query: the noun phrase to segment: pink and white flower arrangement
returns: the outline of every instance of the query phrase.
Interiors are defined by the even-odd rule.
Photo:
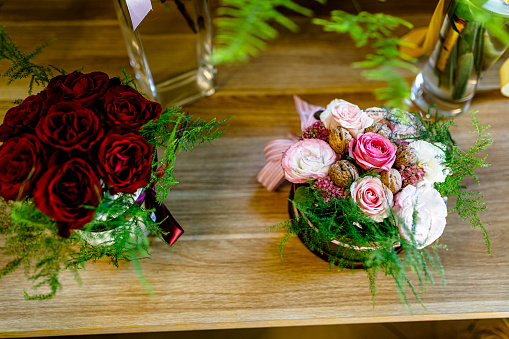
[[[286,180],[296,184],[308,184],[320,179],[320,183],[312,185],[326,201],[338,196],[338,192],[343,193],[342,199],[352,199],[359,207],[363,214],[380,223],[389,217],[396,220],[394,227],[399,227],[401,237],[408,240],[414,239],[419,249],[431,244],[441,236],[446,222],[447,210],[444,202],[437,190],[432,187],[436,183],[442,183],[450,173],[445,160],[444,145],[423,140],[403,140],[401,131],[416,133],[415,117],[409,113],[400,109],[390,110],[374,107],[370,107],[364,111],[357,106],[346,101],[334,99],[320,115],[320,120],[304,130],[300,141],[291,146],[283,155],[281,163]],[[413,237],[409,236],[408,232],[413,232]]]
[[[282,244],[296,234],[309,249],[330,264],[350,268],[363,268],[369,272],[370,287],[374,298],[376,272],[380,271],[394,278],[400,298],[407,303],[406,288],[410,289],[419,301],[418,289],[407,272],[418,272],[420,288],[434,283],[431,272],[441,267],[437,250],[442,247],[437,241],[442,235],[446,225],[448,197],[457,196],[464,199],[455,199],[456,206],[452,206],[462,219],[468,219],[471,225],[482,229],[489,249],[489,240],[483,223],[477,214],[486,208],[478,192],[463,192],[462,181],[467,175],[479,180],[473,173],[474,168],[489,166],[480,155],[492,141],[485,127],[480,126],[474,111],[472,115],[473,125],[478,136],[475,144],[467,153],[454,144],[448,129],[452,122],[422,121],[419,116],[402,110],[371,107],[364,110],[347,101],[335,99],[325,108],[309,104],[295,97],[295,103],[303,124],[299,141],[277,140],[265,145],[267,164],[256,178],[270,190],[275,189],[285,178],[293,184],[290,193],[289,211],[291,219],[278,225],[287,231]],[[397,255],[404,250],[405,256]]]

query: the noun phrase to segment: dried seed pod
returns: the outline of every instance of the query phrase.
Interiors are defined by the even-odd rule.
[[[391,135],[391,131],[389,127],[384,123],[378,122],[373,122],[373,124],[365,129],[364,132],[365,133],[371,132],[376,133],[388,139]]]
[[[322,114],[323,110],[320,110],[316,111],[313,115],[315,119],[320,120],[321,112]]]
[[[350,141],[352,137],[349,131],[345,129],[340,126],[330,130],[329,143],[335,152],[339,154],[343,154],[347,152]]]
[[[402,185],[402,179],[401,175],[397,170],[393,168],[388,171],[385,171],[381,173],[381,178],[380,178],[383,184],[389,188],[393,194],[395,194],[401,189]]]
[[[412,166],[416,164],[418,159],[416,151],[412,148],[407,145],[400,145],[396,153],[396,159],[394,165],[396,168],[400,168],[403,166],[407,167]]]
[[[336,185],[340,187],[346,188],[351,181],[357,179],[359,175],[357,168],[350,162],[346,160],[341,160],[336,162],[330,167],[328,172],[329,176]]]

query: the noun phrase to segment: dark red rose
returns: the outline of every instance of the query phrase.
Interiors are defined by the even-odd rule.
[[[98,158],[98,169],[104,182],[111,190],[112,194],[121,193],[133,194],[137,189],[144,187],[149,184],[151,177],[153,147],[140,135],[134,131],[120,129],[116,129],[111,131],[107,134],[99,147]]]
[[[51,166],[47,170],[36,183],[33,191],[34,203],[38,209],[56,221],[58,225],[60,235],[64,237],[69,237],[71,230],[81,228],[93,219],[95,211],[87,206],[98,206],[100,200],[101,184],[99,179],[92,167],[84,160],[79,158],[73,158],[64,164]]]
[[[67,75],[60,75],[50,80],[46,89],[46,92],[51,102],[65,101],[72,100],[79,102],[86,106],[90,105],[97,99],[103,95],[108,88],[110,83],[108,75],[102,72],[95,72],[84,74],[76,71]]]
[[[129,86],[123,85],[118,85],[110,88],[104,95],[104,107],[108,123],[115,125],[119,125],[138,130],[143,125],[151,120],[156,119],[161,115],[162,109],[161,105],[156,102],[152,102],[146,99],[142,96],[134,89]]]
[[[69,151],[75,149],[83,151],[89,151],[93,145],[103,136],[104,132],[99,117],[92,109],[86,108],[72,101],[58,103],[52,106],[45,116],[39,123],[36,128],[37,136],[44,142],[57,148]]]
[[[46,160],[45,150],[43,146],[36,136],[29,134],[23,134],[23,135],[11,138],[5,142],[0,147],[0,194],[6,201],[13,200],[21,200],[29,194],[33,185],[34,181],[44,169]]]
[[[33,133],[35,127],[40,117],[45,99],[44,95],[39,94],[37,95],[32,95],[28,97],[19,105],[8,110],[4,118],[3,123],[0,127],[0,142],[4,142],[11,137],[26,132]]]

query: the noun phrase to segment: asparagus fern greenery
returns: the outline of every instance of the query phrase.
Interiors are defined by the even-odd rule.
[[[424,248],[415,239],[413,230],[416,226],[418,213],[414,205],[413,225],[407,225],[393,209],[389,208],[388,217],[380,221],[375,221],[365,213],[357,202],[350,198],[350,190],[352,186],[348,185],[343,196],[327,195],[327,200],[316,184],[314,179],[307,183],[295,185],[289,200],[289,204],[291,219],[274,226],[270,229],[285,229],[285,234],[280,244],[281,256],[285,245],[293,236],[299,236],[309,249],[319,255],[328,259],[330,268],[337,264],[341,269],[362,267],[367,272],[374,305],[376,293],[375,281],[379,271],[393,277],[401,300],[411,311],[408,290],[424,308],[420,295],[430,286],[434,286],[437,275],[445,286],[444,272],[437,252],[446,247],[438,242]],[[474,110],[472,114],[472,125],[476,139],[472,147],[465,152],[453,142],[448,129],[454,125],[454,121],[445,121],[436,116],[434,121],[422,121],[418,114],[396,109],[388,110],[385,119],[391,124],[412,126],[412,134],[398,134],[397,141],[423,140],[440,148],[445,154],[444,164],[449,174],[444,182],[434,182],[434,189],[449,201],[449,207],[456,201],[450,212],[456,211],[462,220],[468,220],[473,228],[480,228],[484,237],[488,254],[490,250],[490,242],[485,226],[490,224],[481,220],[480,212],[484,211],[487,207],[480,193],[467,190],[464,184],[465,178],[470,177],[480,184],[474,170],[489,166],[483,153],[493,141],[488,130],[490,126],[481,126]],[[372,170],[360,175],[359,178],[378,176]],[[404,227],[406,237],[402,236],[398,227]],[[355,160],[347,156],[341,158],[355,163]]]
[[[400,26],[412,28],[411,24],[402,19],[381,13],[372,14],[362,11],[356,15],[341,11],[332,11],[330,20],[314,19],[314,23],[323,26],[325,31],[341,33],[348,33],[354,42],[357,48],[363,47],[371,43],[373,54],[367,54],[365,60],[354,63],[353,66],[366,69],[362,74],[367,80],[386,82],[388,86],[375,90],[376,98],[384,101],[388,107],[405,107],[405,99],[410,98],[410,89],[403,76],[397,69],[405,69],[417,73],[417,69],[413,64],[414,60],[400,53],[399,48],[404,42],[395,36],[393,31]]]
[[[384,101],[388,107],[406,107],[406,101],[410,96],[410,90],[400,70],[407,70],[415,73],[419,70],[412,64],[416,61],[399,52],[399,45],[407,44],[394,35],[394,30],[401,26],[412,28],[411,24],[403,19],[381,13],[369,13],[361,10],[354,0],[354,4],[359,11],[356,15],[339,10],[332,11],[330,20],[316,18],[312,19],[313,23],[323,26],[324,30],[342,34],[348,33],[358,48],[369,45],[374,53],[367,54],[365,60],[354,63],[352,66],[365,69],[362,74],[366,79],[386,83],[385,87],[380,88],[375,91],[377,99]],[[247,61],[250,57],[257,56],[261,50],[265,49],[267,42],[277,37],[278,31],[270,24],[275,21],[293,32],[297,31],[298,27],[293,21],[279,12],[277,8],[286,8],[308,17],[312,16],[312,11],[290,0],[222,0],[221,6],[217,11],[219,16],[216,20],[217,31],[216,38],[216,51],[212,59],[217,63],[231,63]],[[325,0],[315,0],[324,4]]]
[[[217,47],[214,57],[215,63],[228,63],[245,61],[250,57],[258,55],[260,50],[265,49],[267,41],[274,39],[278,36],[278,31],[267,22],[274,21],[278,23],[293,32],[297,31],[298,27],[295,23],[278,11],[277,7],[286,8],[290,10],[306,16],[311,16],[313,12],[291,0],[221,0],[221,6],[218,10],[219,17],[216,21],[216,25],[218,29],[215,42]],[[314,0],[322,3],[326,0]]]
[[[43,287],[43,292],[31,294],[25,291],[26,300],[52,298],[62,287],[59,276],[61,272],[67,270],[73,273],[79,283],[78,270],[84,268],[86,263],[108,258],[113,266],[118,266],[120,261],[128,261],[133,263],[141,283],[151,292],[151,288],[143,276],[139,260],[150,255],[148,233],[154,234],[166,243],[164,236],[169,233],[160,227],[165,220],[153,220],[155,209],[149,209],[139,204],[134,194],[120,193],[113,196],[104,191],[97,207],[86,207],[94,210],[96,216],[79,231],[72,232],[68,238],[60,236],[58,222],[37,209],[34,203],[34,197],[28,195],[21,200],[16,201],[0,199],[0,234],[3,242],[0,246],[0,251],[3,256],[11,258],[4,267],[0,268],[0,278],[23,267],[27,278],[33,282],[33,289],[38,290]],[[178,183],[174,175],[174,164],[177,156],[182,150],[191,151],[194,146],[208,142],[220,136],[225,128],[225,121],[195,119],[176,108],[167,108],[157,119],[143,125],[140,133],[154,149],[164,149],[164,154],[159,161],[156,154],[153,155],[150,182],[143,190],[150,190],[155,184],[157,203],[162,204],[169,193],[172,186]],[[63,70],[50,66],[39,66],[31,60],[50,44],[42,45],[29,54],[21,51],[8,35],[3,27],[0,27],[0,61],[5,60],[11,63],[7,70],[1,74],[10,83],[16,80],[26,78],[30,79],[29,93],[35,85],[46,86],[53,76],[53,71],[66,75]],[[120,82],[125,85],[135,86],[133,80],[124,70],[124,77]],[[102,237],[100,231],[108,231],[109,237]]]

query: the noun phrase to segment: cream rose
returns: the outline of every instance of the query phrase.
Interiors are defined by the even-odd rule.
[[[286,179],[293,183],[305,183],[309,181],[327,176],[330,167],[336,160],[336,152],[331,148],[327,142],[317,139],[303,139],[290,147],[284,154],[282,158],[282,165]]]
[[[355,181],[350,188],[352,199],[356,202],[358,202],[360,207],[364,213],[376,221],[380,222],[387,217],[391,206],[393,205],[393,193],[386,187],[385,187],[379,178],[367,176]]]
[[[445,202],[437,190],[431,187],[422,187],[416,188],[415,186],[409,185],[395,196],[393,212],[398,216],[397,222],[400,233],[403,238],[410,241],[409,231],[413,234],[414,239],[420,249],[431,244],[441,236],[444,230],[446,224],[447,210]]]
[[[417,140],[407,145],[416,151],[418,161],[416,165],[423,168],[425,172],[424,180],[419,183],[418,186],[432,186],[436,182],[444,182],[450,170],[444,165],[445,159],[445,153],[438,147],[426,141],[421,140]]]
[[[340,126],[348,130],[354,137],[365,129],[373,124],[373,119],[371,118],[356,105],[350,103],[344,100],[334,99],[325,109],[320,116],[321,121],[323,122],[326,128],[331,129]]]
[[[368,117],[372,118],[374,122],[379,122],[384,120],[387,114],[387,112],[385,109],[377,107],[371,107],[364,110],[364,111],[368,116]]]

